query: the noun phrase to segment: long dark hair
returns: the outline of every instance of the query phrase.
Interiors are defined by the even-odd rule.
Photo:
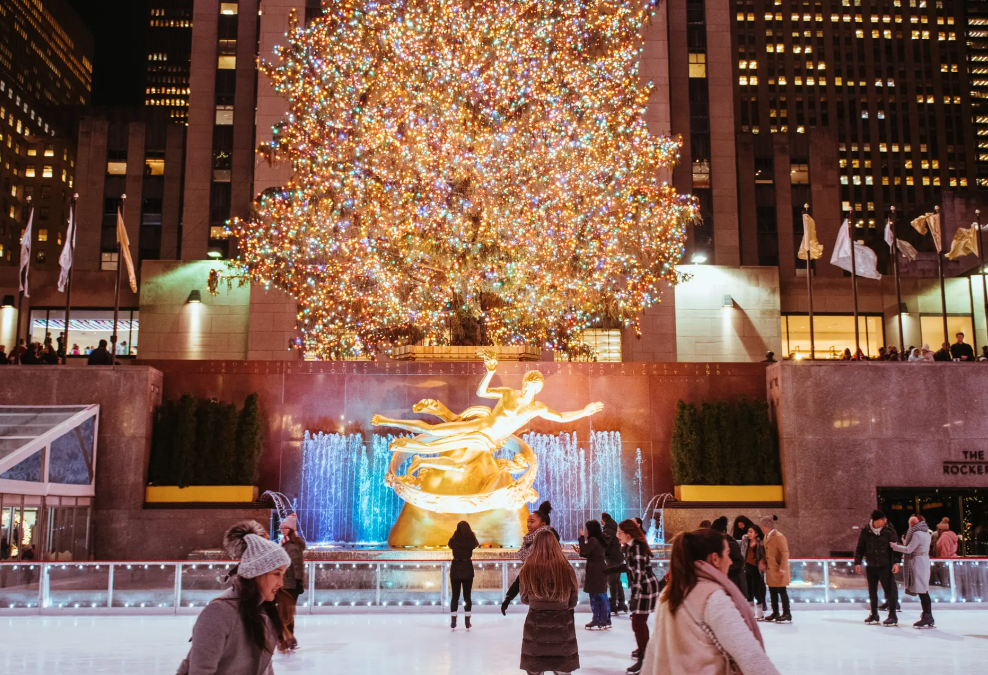
[[[554,535],[548,531],[541,531],[535,537],[531,547],[531,551],[519,574],[520,588],[535,599],[556,602],[567,602],[573,592],[578,589],[577,581],[574,569],[567,559]]]
[[[617,524],[609,513],[603,512],[601,515],[601,520],[604,525],[609,525],[613,523],[616,527]]]
[[[739,515],[734,522],[733,529],[731,534],[734,539],[739,540],[746,536],[748,530],[752,528],[756,530],[758,537],[763,537],[762,529],[747,517],[743,515]]]
[[[475,548],[480,545],[472,529],[467,521],[461,520],[457,525],[456,529],[450,540],[450,544],[464,545],[471,546]]]
[[[666,587],[661,596],[661,601],[668,603],[670,613],[674,614],[697,583],[696,562],[704,560],[712,553],[722,555],[726,535],[711,529],[706,528],[680,534],[673,538],[669,572]]]
[[[252,640],[262,652],[273,653],[276,646],[283,651],[290,649],[290,636],[279,616],[274,602],[261,601],[260,591],[255,578],[244,578],[238,575],[231,578],[233,587],[236,591],[238,596],[238,612],[245,629]],[[264,618],[265,614],[271,622],[277,635],[277,645],[269,645]]]
[[[607,542],[604,537],[601,525],[597,520],[587,521],[585,525],[588,538],[592,538],[597,540],[603,548],[607,549]]]
[[[644,547],[648,554],[651,555],[651,551],[648,545],[646,536],[640,525],[633,519],[627,519],[620,522],[618,526],[622,531]]]
[[[538,509],[534,513],[538,514],[543,523],[548,526],[551,526],[551,519],[550,514],[552,510],[551,502],[545,501],[539,505]]]

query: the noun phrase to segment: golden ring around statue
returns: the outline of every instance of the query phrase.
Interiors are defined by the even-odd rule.
[[[398,468],[410,453],[403,452],[399,450],[394,451],[385,481],[405,502],[426,510],[439,513],[477,513],[495,509],[518,508],[527,503],[537,501],[538,495],[533,486],[537,473],[537,456],[528,444],[519,437],[512,434],[509,438],[517,444],[520,450],[512,460],[497,460],[502,469],[507,471],[527,467],[523,475],[516,479],[509,485],[484,492],[469,494],[439,494],[424,490],[413,484],[414,477],[407,475],[397,475]]]

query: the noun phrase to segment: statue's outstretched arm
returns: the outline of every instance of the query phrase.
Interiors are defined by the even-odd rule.
[[[494,375],[495,371],[488,366],[488,370],[478,387],[477,392],[477,397],[492,399],[501,399],[501,392],[497,389],[490,389],[489,385]]]
[[[560,412],[547,408],[542,411],[539,416],[550,421],[563,422],[568,422],[595,414],[603,409],[603,404],[599,402],[595,402],[587,405],[584,409],[579,411],[565,412]]]

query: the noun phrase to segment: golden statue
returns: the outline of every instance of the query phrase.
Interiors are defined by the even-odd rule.
[[[528,422],[538,417],[559,422],[568,422],[594,414],[604,407],[598,402],[589,404],[583,410],[565,413],[555,411],[534,400],[545,384],[541,372],[531,371],[524,376],[521,390],[488,387],[497,369],[496,353],[489,349],[480,349],[477,354],[483,359],[487,372],[477,390],[478,397],[498,400],[493,409],[483,406],[474,406],[456,415],[435,399],[423,399],[413,407],[413,412],[431,414],[443,421],[434,424],[416,420],[393,420],[376,414],[372,419],[373,425],[394,427],[421,434],[412,438],[397,438],[389,447],[394,453],[385,482],[406,502],[388,537],[391,546],[444,546],[458,522],[465,519],[470,523],[481,542],[503,547],[519,546],[526,528],[527,511],[523,504],[536,501],[539,496],[532,487],[537,472],[537,458],[532,450],[517,434]],[[492,454],[508,443],[518,448],[512,459],[495,459]],[[414,456],[405,474],[397,476],[396,471],[410,453]],[[511,473],[524,472],[516,480]]]

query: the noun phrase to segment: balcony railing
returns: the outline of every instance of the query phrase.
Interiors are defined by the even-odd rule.
[[[174,561],[118,562],[20,562],[0,562],[0,615],[27,614],[119,613],[188,614],[197,612],[227,587],[225,579],[233,562]],[[306,561],[305,593],[299,597],[298,612],[308,614],[342,611],[444,611],[449,601],[449,561],[421,560],[358,560],[354,561]],[[865,574],[856,574],[850,559],[795,559],[790,562],[793,580],[788,590],[793,603],[843,604],[868,602]],[[984,558],[934,559],[929,589],[934,603],[988,603],[988,559]],[[472,597],[475,608],[498,606],[522,564],[516,559],[476,562]],[[584,561],[572,561],[581,587],[585,569]],[[657,575],[664,575],[668,569],[667,559],[653,562]],[[900,602],[909,603],[918,600],[900,592]],[[586,595],[581,594],[580,605],[589,605]]]

